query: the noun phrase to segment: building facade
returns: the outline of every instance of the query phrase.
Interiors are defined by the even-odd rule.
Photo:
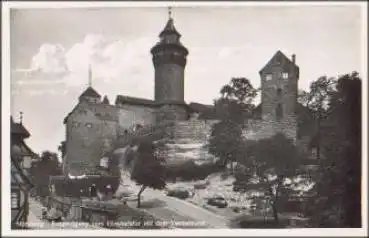
[[[32,157],[35,157],[35,153],[27,146],[24,140],[30,136],[30,134],[24,126],[20,123],[15,123],[11,117],[11,187],[11,229],[21,229],[25,228],[26,222],[28,221],[29,209],[29,199],[30,191],[33,187],[32,183],[27,175],[27,173],[31,166],[31,161]]]

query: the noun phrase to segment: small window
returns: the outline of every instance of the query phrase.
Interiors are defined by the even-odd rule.
[[[12,191],[11,194],[11,209],[19,209],[20,204],[18,203],[20,203],[19,200],[19,192],[15,191]]]
[[[288,76],[288,72],[283,72],[282,75],[283,80],[284,79],[288,79],[289,75]]]
[[[86,127],[89,128],[93,127],[92,126],[92,124],[90,123],[86,123]]]
[[[272,79],[272,74],[267,74],[266,77],[267,82],[268,81]]]

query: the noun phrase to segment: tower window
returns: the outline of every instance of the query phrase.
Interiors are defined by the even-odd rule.
[[[284,79],[288,79],[288,75],[289,77],[288,72],[283,72],[282,75],[283,80]]]
[[[265,78],[267,81],[271,80],[272,78],[272,74],[267,74]]]
[[[276,118],[277,120],[281,120],[283,117],[283,109],[282,104],[278,104],[276,110]]]

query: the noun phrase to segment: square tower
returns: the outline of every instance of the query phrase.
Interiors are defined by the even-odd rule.
[[[282,132],[290,138],[296,140],[297,127],[296,116],[296,110],[298,91],[299,68],[295,63],[295,55],[292,55],[292,60],[285,56],[281,51],[277,51],[271,59],[259,72],[261,79],[261,110],[262,120],[270,124],[273,131],[273,133]]]

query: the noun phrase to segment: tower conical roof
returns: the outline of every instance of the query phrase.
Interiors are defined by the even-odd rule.
[[[161,37],[165,36],[163,35],[175,34],[180,37],[181,35],[176,29],[174,25],[174,22],[172,17],[170,17],[167,22],[166,25],[159,35]]]

